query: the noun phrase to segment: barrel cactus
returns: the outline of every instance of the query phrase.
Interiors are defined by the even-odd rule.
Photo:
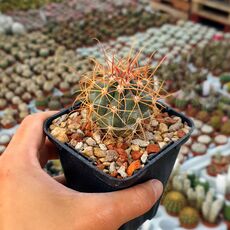
[[[196,227],[198,225],[199,221],[199,214],[197,210],[191,207],[186,207],[182,209],[179,215],[179,220],[182,227],[188,229],[192,229]]]
[[[163,204],[166,210],[169,214],[174,216],[178,216],[181,210],[185,207],[186,203],[186,201],[185,197],[182,193],[175,191],[170,191],[165,197],[163,201]]]
[[[151,118],[151,116],[155,116],[160,112],[158,99],[159,99],[165,96],[165,92],[162,88],[163,84],[158,82],[154,77],[154,74],[157,68],[152,72],[150,66],[146,65],[142,67],[138,67],[138,61],[139,53],[133,58],[127,57],[118,61],[114,56],[112,57],[106,56],[107,66],[101,64],[94,59],[95,67],[93,71],[85,75],[80,82],[80,88],[76,101],[82,101],[82,107],[88,111],[88,117],[92,124],[96,122],[105,133],[114,136],[132,136],[140,131],[145,135],[142,125],[146,120]]]

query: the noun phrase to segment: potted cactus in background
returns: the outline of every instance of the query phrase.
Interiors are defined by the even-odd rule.
[[[153,178],[160,179],[165,186],[168,179],[180,148],[183,143],[189,138],[193,127],[191,120],[164,105],[158,100],[168,96],[162,87],[163,85],[154,75],[162,60],[153,72],[148,64],[142,66],[138,66],[139,53],[133,57],[130,55],[122,59],[105,54],[105,63],[101,64],[95,60],[95,66],[93,71],[88,73],[82,77],[75,104],[48,119],[45,123],[44,129],[51,141],[57,145],[60,150],[60,157],[68,186],[74,189],[87,192],[102,192],[113,191],[129,187]],[[124,228],[132,226],[136,228],[147,219],[155,215],[159,202],[148,213],[126,224]]]
[[[186,200],[185,196],[181,193],[177,191],[171,191],[165,195],[163,202],[163,205],[165,208],[168,214],[174,216],[178,216],[180,212],[186,205]]]
[[[197,210],[191,207],[184,207],[181,211],[179,215],[179,219],[181,226],[182,227],[188,229],[192,229],[196,228],[199,223],[199,218],[200,220],[199,214]]]
[[[214,191],[215,190],[211,189],[207,192],[206,198],[202,205],[202,212],[203,222],[206,226],[210,227],[214,227],[219,225],[220,219],[220,214],[223,207],[224,202],[224,198],[220,196],[221,197],[215,197],[214,195]]]

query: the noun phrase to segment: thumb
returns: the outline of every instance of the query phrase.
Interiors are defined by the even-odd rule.
[[[145,213],[150,209],[151,209],[160,197],[163,191],[163,186],[161,182],[157,180],[152,180],[142,184],[123,190],[110,193],[109,192],[106,198],[110,205],[113,205],[113,218],[117,220],[121,225],[126,222],[135,218]],[[104,198],[104,202],[106,202],[105,197]]]

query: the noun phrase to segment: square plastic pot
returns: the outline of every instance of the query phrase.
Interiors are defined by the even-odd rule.
[[[69,145],[61,143],[50,134],[49,127],[54,119],[70,112],[79,106],[79,104],[73,107],[67,108],[47,119],[44,124],[44,133],[48,136],[49,140],[57,146],[60,157],[60,159],[64,172],[66,178],[67,186],[75,190],[83,192],[109,192],[124,189],[149,180],[152,179],[159,179],[163,184],[165,186],[171,173],[178,154],[181,147],[189,138],[194,127],[193,122],[185,116],[166,106],[163,111],[168,113],[170,115],[175,115],[181,118],[183,122],[187,122],[188,126],[191,128],[188,134],[177,141],[169,144],[158,153],[148,160],[144,168],[140,169],[130,177],[122,179],[114,178],[106,174],[93,165],[93,163]],[[120,229],[124,230],[135,230],[148,219],[152,219],[156,213],[160,202],[160,199],[148,212],[141,216],[130,221],[122,226]]]

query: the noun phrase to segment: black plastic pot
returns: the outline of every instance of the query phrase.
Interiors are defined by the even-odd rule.
[[[137,171],[133,176],[122,179],[114,178],[106,174],[93,165],[93,163],[86,158],[67,144],[64,144],[60,142],[51,135],[48,128],[54,119],[62,115],[69,113],[79,105],[76,105],[75,108],[71,107],[63,110],[55,115],[47,119],[44,124],[44,131],[52,143],[53,143],[58,147],[61,162],[67,182],[67,186],[75,190],[83,192],[108,192],[115,191],[127,188],[151,179],[159,179],[163,184],[165,186],[171,173],[173,167],[181,146],[187,141],[191,134],[194,127],[193,122],[182,114],[166,106],[163,110],[170,115],[175,115],[181,117],[182,121],[187,123],[191,128],[187,135],[175,142],[172,142],[163,149],[157,154],[155,154],[153,158],[149,159],[145,167]],[[120,229],[124,230],[135,230],[148,219],[153,218],[157,211],[160,201],[160,199],[152,208],[152,209],[143,215],[123,225]]]

